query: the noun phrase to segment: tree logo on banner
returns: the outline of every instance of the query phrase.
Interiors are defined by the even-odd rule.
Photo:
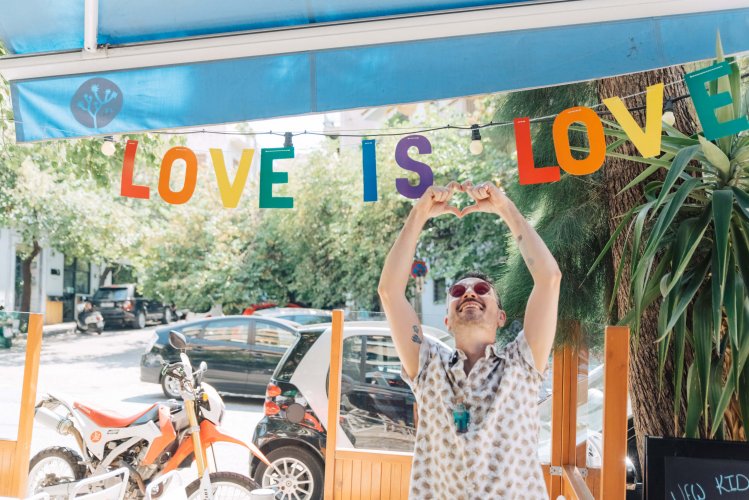
[[[77,121],[88,128],[99,129],[109,124],[122,109],[123,97],[120,88],[110,80],[98,77],[89,79],[80,86],[71,100],[70,106],[73,115]]]

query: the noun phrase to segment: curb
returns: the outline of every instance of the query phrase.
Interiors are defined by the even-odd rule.
[[[67,322],[63,323],[51,325],[47,325],[43,327],[43,336],[46,337],[50,336],[61,335],[69,333],[74,333],[76,330],[76,322]]]

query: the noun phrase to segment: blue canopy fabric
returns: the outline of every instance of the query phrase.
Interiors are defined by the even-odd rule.
[[[709,58],[714,56],[716,33],[719,29],[726,54],[749,50],[748,22],[749,8],[731,10],[502,32],[193,63],[11,81],[11,89],[18,142],[178,128],[394,104],[545,86],[635,72]],[[308,24],[421,11],[483,5],[487,2],[433,0],[348,2],[343,0],[254,2],[255,9],[247,16],[247,2],[237,0],[215,3],[183,1],[177,10],[170,3],[171,17],[157,12],[144,0],[127,2],[101,1],[98,43],[118,44],[293,24]],[[81,49],[82,43],[82,1],[71,12],[50,1],[29,0],[21,7],[9,0],[0,0],[0,7],[15,14],[0,19],[0,38],[17,54]]]

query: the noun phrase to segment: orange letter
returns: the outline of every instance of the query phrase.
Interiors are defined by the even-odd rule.
[[[143,199],[150,199],[150,190],[147,186],[137,185],[133,185],[134,161],[138,145],[138,141],[128,140],[126,146],[123,163],[121,179],[121,196]]]
[[[562,169],[573,175],[586,175],[595,172],[602,166],[605,159],[606,147],[602,122],[596,113],[589,108],[583,107],[573,107],[565,110],[558,115],[554,121],[553,128],[553,138],[557,159]],[[590,151],[587,158],[580,160],[575,159],[571,154],[568,131],[569,126],[576,121],[584,124],[588,131]]]
[[[529,118],[517,118],[513,120],[515,132],[519,179],[519,185],[525,185],[555,182],[560,180],[560,171],[558,166],[552,166],[539,168],[535,168],[534,163],[530,130],[530,123]]]
[[[161,197],[168,203],[177,205],[187,202],[191,197],[194,192],[196,186],[197,172],[197,159],[194,153],[191,149],[184,147],[174,147],[167,151],[162,161],[159,179],[159,185],[158,190]],[[169,183],[171,176],[171,169],[174,161],[178,159],[182,159],[186,162],[185,179],[182,190],[177,192],[171,190]]]

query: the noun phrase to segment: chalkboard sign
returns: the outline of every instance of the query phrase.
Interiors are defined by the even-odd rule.
[[[711,500],[715,499],[728,500],[749,499],[749,443],[693,439],[646,437],[646,464],[645,487],[647,500]]]

